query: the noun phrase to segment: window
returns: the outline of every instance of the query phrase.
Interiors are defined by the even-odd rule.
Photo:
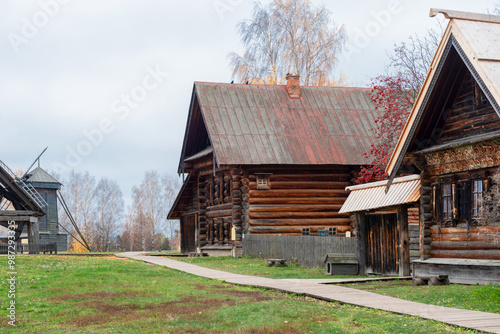
[[[257,174],[256,177],[257,185],[257,189],[271,189],[270,176],[272,174]]]
[[[458,188],[458,184],[455,180],[455,178],[452,174],[451,176],[446,176],[438,179],[436,183],[432,184],[432,215],[435,220],[445,226],[450,226],[455,224],[459,218]]]
[[[337,228],[333,227],[330,227],[328,231],[329,231],[329,235],[332,236],[336,236],[337,234]]]
[[[302,235],[310,235],[310,228],[303,228],[302,231]]]
[[[442,211],[442,218],[444,221],[448,221],[452,219],[453,212],[452,209],[453,200],[452,197],[452,187],[451,183],[444,183],[446,184],[442,184],[441,189]]]
[[[472,218],[479,218],[481,214],[481,210],[480,209],[483,196],[483,180],[473,180],[472,183]]]

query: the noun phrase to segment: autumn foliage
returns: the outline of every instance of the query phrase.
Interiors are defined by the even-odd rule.
[[[387,178],[385,170],[393,150],[401,134],[414,101],[413,94],[409,81],[401,75],[394,76],[380,76],[373,79],[372,84],[371,99],[379,112],[380,117],[375,118],[376,128],[372,129],[375,139],[371,144],[371,148],[370,152],[364,154],[365,157],[373,159],[371,165],[362,167],[357,180],[358,183],[365,183],[375,181],[383,180]]]

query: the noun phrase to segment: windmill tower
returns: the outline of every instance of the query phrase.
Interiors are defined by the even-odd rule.
[[[44,199],[47,204],[45,209],[46,215],[40,218],[37,225],[40,244],[52,243],[57,242],[57,251],[67,251],[67,233],[59,231],[58,212],[58,206],[57,193],[61,188],[62,184],[40,167],[39,166],[24,176],[25,180],[24,182],[31,185],[40,195]]]

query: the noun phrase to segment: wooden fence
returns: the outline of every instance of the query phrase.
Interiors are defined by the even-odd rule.
[[[325,267],[324,263],[325,255],[329,253],[357,254],[357,238],[336,237],[326,236],[296,236],[274,235],[259,235],[245,234],[243,240],[243,256],[286,259],[288,263],[292,263],[296,259],[299,265],[309,267]]]
[[[22,253],[37,254],[41,252],[53,254],[51,253],[57,254],[57,243],[39,244],[22,244],[16,243],[15,253]],[[8,254],[8,252],[14,250],[6,244],[0,244],[0,254]]]

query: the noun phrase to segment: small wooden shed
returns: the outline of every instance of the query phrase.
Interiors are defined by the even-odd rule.
[[[394,179],[392,185],[387,193],[385,192],[387,181],[383,181],[347,187],[347,189],[351,193],[338,213],[354,213],[356,217],[356,228],[358,243],[358,261],[360,274],[374,273],[378,274],[408,276],[410,272],[410,241],[408,211],[414,212],[420,197],[420,175],[412,175]]]

